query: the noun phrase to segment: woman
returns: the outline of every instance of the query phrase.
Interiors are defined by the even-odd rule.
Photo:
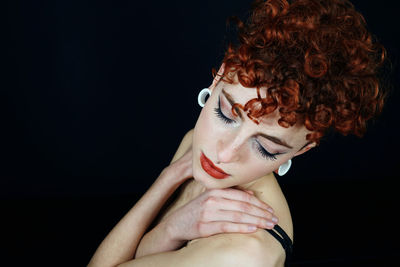
[[[363,18],[347,0],[301,0],[288,2],[283,0],[256,1],[249,21],[245,24],[238,20],[240,44],[229,45],[221,66],[210,87],[202,90],[199,95],[199,104],[203,107],[195,127],[185,135],[170,165],[164,169],[153,185],[114,228],[100,245],[90,262],[90,266],[279,266],[289,262],[293,237],[292,221],[287,203],[273,173],[283,175],[289,170],[292,159],[315,147],[326,132],[331,129],[346,135],[350,133],[361,136],[365,130],[366,121],[379,113],[383,105],[384,95],[377,78],[377,72],[385,58],[385,49],[374,40],[366,29]]]

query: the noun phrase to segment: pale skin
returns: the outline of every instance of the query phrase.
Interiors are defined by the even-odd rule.
[[[235,102],[243,104],[257,95],[255,89],[244,88],[240,84],[229,84],[220,80],[217,75],[210,87],[212,93],[201,113],[194,129],[188,132],[183,139],[169,166],[165,168],[150,188],[104,239],[90,261],[89,266],[255,266],[282,266],[285,259],[285,252],[280,243],[263,229],[271,229],[277,222],[293,240],[292,220],[286,200],[272,172],[282,164],[314,147],[316,143],[308,143],[305,136],[310,132],[300,125],[284,128],[277,124],[277,114],[266,116],[258,126],[243,114],[239,117],[232,114],[229,98],[234,98]],[[230,175],[225,179],[214,179],[202,167],[199,160],[201,152]],[[161,212],[163,206],[172,193],[179,188],[179,192],[175,201],[165,210]],[[279,144],[264,136],[273,136],[285,142],[288,146]],[[216,108],[220,108],[222,115],[228,118],[229,122],[221,121],[221,116],[216,114]],[[275,157],[264,157],[259,148],[265,149]],[[157,225],[152,229],[148,228],[158,215]],[[218,73],[224,73],[223,64]]]

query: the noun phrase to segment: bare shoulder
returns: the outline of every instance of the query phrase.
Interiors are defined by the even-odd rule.
[[[206,238],[199,239],[185,247],[183,250],[188,250],[186,255],[191,255],[191,261],[193,264],[203,262],[199,266],[203,264],[207,264],[207,266],[245,266],[252,267],[283,266],[285,259],[285,252],[279,243],[266,231],[261,228],[254,233],[249,234],[235,233],[227,233],[214,235]],[[190,253],[189,251],[193,251],[195,253]]]
[[[191,129],[185,134],[171,162],[171,163],[177,160],[184,155],[186,151],[190,148],[192,144],[193,134],[194,129]]]
[[[233,242],[230,248],[230,252],[226,254],[226,258],[232,257],[230,256],[235,255],[233,260],[240,266],[252,266],[256,267],[260,266],[283,266],[285,261],[285,252],[281,245],[273,236],[263,229],[259,229],[257,232],[250,234],[235,234],[237,240]]]
[[[158,223],[168,216],[167,215],[178,208],[182,205],[179,199],[180,192],[183,192],[190,180],[189,180],[185,182],[184,182],[177,191],[177,193],[172,196],[165,207],[163,207],[155,221],[156,222]],[[192,145],[193,129],[191,129],[183,136],[182,140],[175,153],[171,161],[171,163],[173,163],[184,155]]]
[[[257,197],[264,202],[270,205],[274,210],[275,214],[279,219],[279,225],[287,234],[293,241],[293,224],[291,215],[288,203],[285,196],[282,191],[280,186],[275,177],[273,173],[267,175],[265,181],[262,185],[252,189]]]
[[[280,242],[264,229],[259,229],[254,233],[249,234],[235,233],[227,233],[219,234],[204,238],[197,239],[189,242],[186,248],[195,251],[197,255],[202,255],[211,260],[207,263],[207,266],[220,266],[247,266],[251,267],[266,266],[283,266],[286,258],[286,253]],[[275,213],[279,219],[279,225],[293,241],[293,227],[292,220],[288,204],[280,187],[273,174],[270,174],[263,183],[251,189],[259,199],[267,203],[274,209]]]

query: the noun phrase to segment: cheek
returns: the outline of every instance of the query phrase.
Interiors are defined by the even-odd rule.
[[[200,145],[203,149],[205,144],[209,147],[214,145],[216,138],[219,134],[216,126],[215,118],[213,118],[213,112],[211,107],[204,107],[201,112],[195,126],[193,141],[193,145],[195,146]]]
[[[242,177],[243,181],[241,182],[249,182],[259,178],[273,171],[273,166],[272,168],[273,163],[269,162],[254,162],[259,160],[252,160],[254,161],[243,165],[246,165],[244,166],[240,166],[242,167],[237,170],[241,173],[238,173],[238,177]]]
[[[292,157],[292,154],[283,155],[276,160],[272,160],[260,158],[257,154],[253,154],[253,155],[248,157],[246,161],[242,163],[242,165],[237,169],[238,173],[238,177],[242,177],[244,182],[249,182],[272,172],[278,169],[281,164],[283,164]],[[259,153],[254,151],[249,152],[252,153]]]

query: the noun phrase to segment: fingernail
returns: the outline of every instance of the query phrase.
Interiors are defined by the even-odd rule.
[[[270,213],[274,213],[274,210],[271,208],[267,208],[267,209]]]
[[[274,217],[273,216],[271,220],[276,223],[278,222],[278,218]]]
[[[253,225],[249,225],[251,226],[248,226],[248,230],[250,231],[254,231],[258,228],[257,227]]]
[[[270,227],[273,227],[274,225],[274,224],[268,221],[267,223],[266,221],[266,225]]]

